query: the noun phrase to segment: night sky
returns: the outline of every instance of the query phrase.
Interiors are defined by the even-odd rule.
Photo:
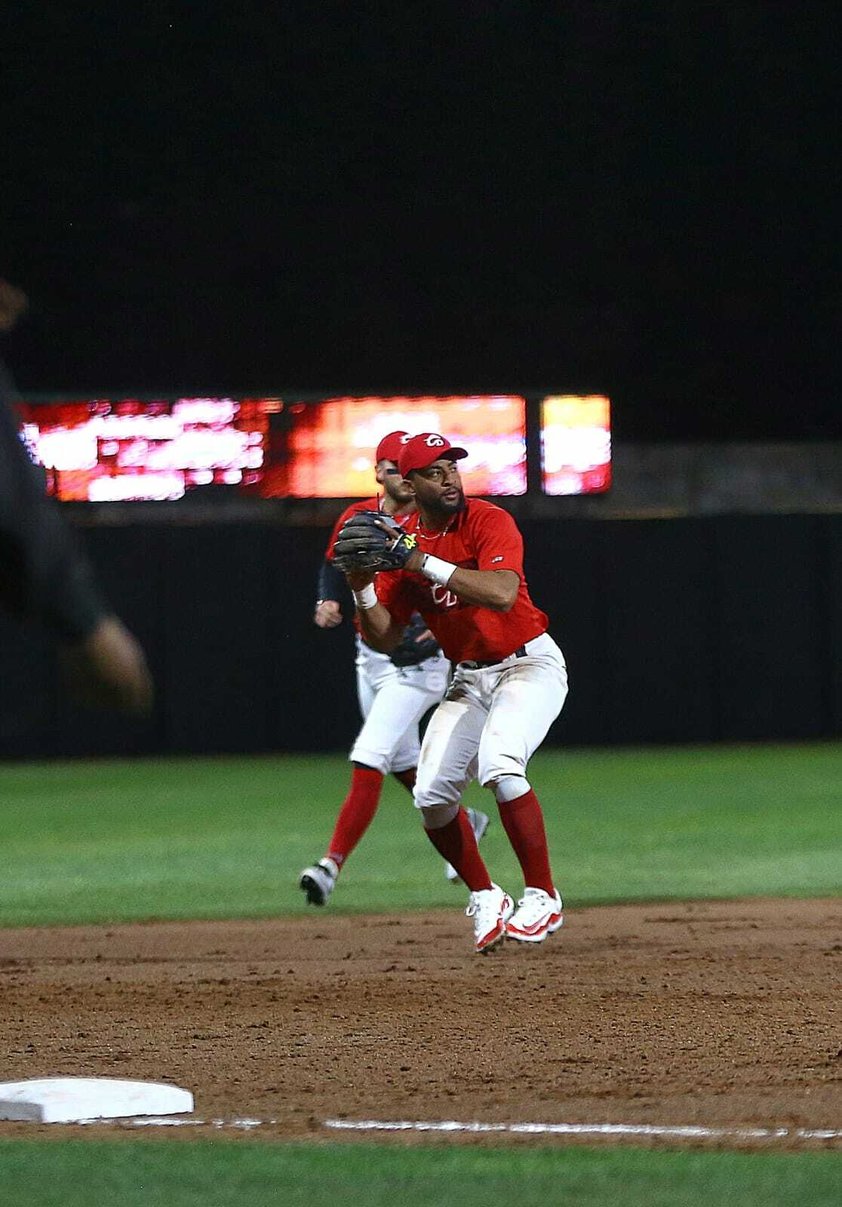
[[[604,0],[418,3],[193,3],[42,0],[18,5],[2,44],[4,180],[0,200],[0,274],[27,291],[33,307],[5,350],[20,389],[31,392],[441,391],[535,389],[608,392],[614,400],[617,436],[626,439],[842,438],[838,343],[842,334],[840,269],[839,4]]]

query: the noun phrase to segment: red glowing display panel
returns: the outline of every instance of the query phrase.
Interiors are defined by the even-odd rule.
[[[64,501],[106,502],[134,500],[175,500],[200,487],[225,487],[241,490],[257,486],[264,471],[271,418],[284,407],[278,399],[184,398],[173,401],[99,400],[64,402],[21,406],[22,435],[35,460],[45,468],[49,493]]]
[[[61,500],[96,502],[176,500],[192,492],[298,499],[367,497],[374,490],[374,451],[382,436],[393,430],[440,432],[470,452],[459,466],[467,493],[482,496],[524,495],[527,487],[526,402],[521,395],[455,395],[447,396],[347,396],[305,402],[268,398],[211,397],[150,401],[132,399],[65,401],[21,406],[23,436],[36,461],[44,467],[50,493]],[[541,480],[544,493],[560,495],[607,491],[611,478],[610,403],[604,396],[547,395],[541,403]]]
[[[21,407],[24,438],[33,455],[45,469],[49,492],[61,500],[94,502],[175,500],[199,489],[227,488],[229,492],[266,498],[347,498],[368,496],[374,490],[374,453],[381,437],[392,430],[439,431],[468,448],[470,455],[460,466],[466,491],[480,495],[519,495],[526,491],[525,399],[516,395],[439,397],[342,397],[309,402],[286,402],[278,398],[183,398],[172,401],[108,400],[62,401]]]
[[[572,495],[606,492],[611,486],[611,436],[609,399],[601,395],[552,395],[544,398],[541,404],[541,434],[542,490],[549,495]]]
[[[465,492],[476,495],[522,495],[526,490],[525,399],[514,395],[419,397],[344,397],[289,405],[277,424],[278,436],[273,436],[268,461],[257,490],[263,497],[348,498],[369,496],[375,488],[374,459],[376,446],[384,435],[395,430],[440,432],[469,451],[469,456],[459,464]]]

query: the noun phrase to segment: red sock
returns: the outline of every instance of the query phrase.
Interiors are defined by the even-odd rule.
[[[454,866],[463,881],[472,892],[490,889],[492,884],[489,874],[480,854],[475,836],[465,809],[460,806],[457,816],[445,826],[435,829],[426,829],[427,836],[442,856]]]
[[[542,889],[551,894],[555,892],[550,864],[542,810],[534,791],[530,789],[527,793],[511,801],[498,803],[501,821],[522,869],[525,885]]]
[[[412,794],[415,785],[417,768],[412,767],[405,770],[392,773],[397,780]]]
[[[373,768],[354,765],[352,772],[351,786],[338,815],[327,854],[340,867],[351,853],[370,825],[378,808],[384,776]]]

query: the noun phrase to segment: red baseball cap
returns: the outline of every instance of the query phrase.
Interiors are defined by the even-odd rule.
[[[410,472],[425,468],[440,459],[458,460],[468,456],[468,451],[463,448],[454,446],[444,437],[437,433],[421,433],[410,438],[403,444],[398,459],[398,467],[403,477],[407,477]]]
[[[410,438],[410,434],[405,431],[394,431],[384,436],[378,444],[375,455],[375,464],[385,459],[397,463],[401,449]]]

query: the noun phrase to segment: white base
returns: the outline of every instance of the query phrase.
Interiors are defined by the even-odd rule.
[[[0,1083],[0,1119],[43,1123],[74,1122],[99,1118],[119,1118],[152,1115],[164,1115],[193,1112],[193,1093],[179,1087],[149,1082],[101,1078],[57,1078]]]

